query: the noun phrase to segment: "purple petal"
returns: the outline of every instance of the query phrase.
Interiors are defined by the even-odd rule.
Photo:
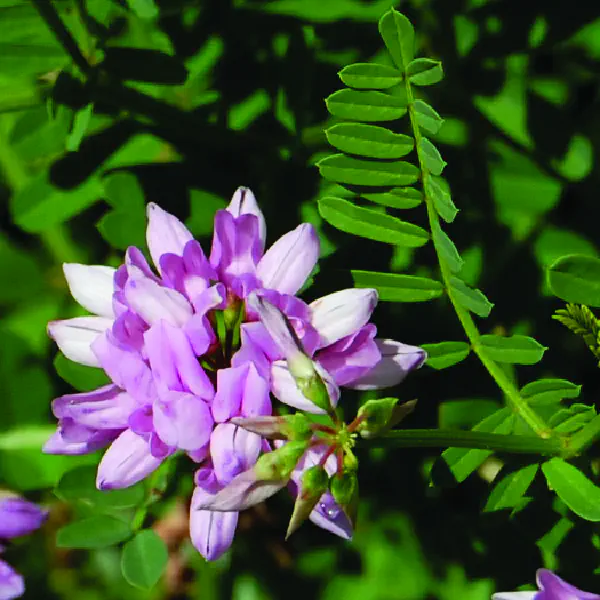
[[[214,235],[210,258],[210,263],[219,274],[222,280],[229,284],[237,276],[245,274],[254,274],[259,259],[262,253],[261,242],[258,231],[258,220],[256,216],[249,214],[242,215],[237,218],[225,210],[218,210],[215,217]]]
[[[322,346],[326,346],[334,343],[344,337],[354,334],[367,323],[377,303],[378,297],[377,291],[373,289],[357,289],[353,288],[339,291],[319,299],[310,304],[312,314],[311,323],[321,336]]]
[[[539,569],[536,574],[537,584],[541,591],[536,595],[536,600],[596,600],[600,599],[599,595],[583,591],[568,583],[548,569]]]
[[[147,244],[153,261],[160,273],[160,257],[164,254],[171,253],[182,257],[186,243],[193,239],[193,236],[181,221],[155,204],[150,202],[147,207],[147,213],[148,223],[146,235]]]
[[[2,560],[0,560],[0,600],[11,600],[20,597],[24,594],[25,589],[23,577],[14,570],[9,564]]]
[[[93,345],[93,350],[98,359],[99,363],[115,384],[126,391],[140,404],[150,404],[156,397],[156,390],[151,370],[142,358],[137,352],[121,348],[116,343],[110,332],[96,339]]]
[[[41,510],[36,504],[17,497],[10,497],[0,500],[0,538],[9,539],[29,534],[40,527],[47,518],[47,511]]]
[[[233,540],[238,520],[238,512],[216,512],[208,510],[201,510],[197,508],[211,495],[201,488],[196,488],[192,497],[190,515],[190,537],[193,545],[206,560],[216,560],[230,547]]]
[[[261,376],[253,363],[250,363],[248,369],[245,385],[244,393],[242,397],[240,414],[248,418],[265,415],[271,415],[272,409],[269,392],[269,380]]]
[[[259,435],[247,431],[230,423],[224,423],[216,426],[210,437],[210,452],[213,462],[215,475],[220,485],[226,485],[238,474],[250,468],[255,464],[260,452],[262,440]]]
[[[128,277],[141,277],[143,276],[152,280],[158,283],[160,280],[154,273],[151,268],[142,252],[137,247],[131,246],[127,249],[125,256],[125,264],[127,271]],[[120,287],[124,287],[125,282],[122,282]]]
[[[156,433],[167,446],[193,452],[205,445],[209,440],[213,425],[213,420],[207,403],[197,396],[188,393],[178,392],[169,392],[153,405],[153,422]]]
[[[338,386],[346,385],[367,374],[381,359],[381,354],[374,339],[376,328],[373,324],[368,324],[352,335],[346,337],[318,352],[316,358],[321,365],[333,378]]]
[[[233,367],[240,367],[252,362],[261,377],[266,381],[270,381],[271,362],[264,353],[248,336],[243,324],[241,328],[241,345],[239,350],[233,355],[231,363]]]
[[[112,300],[114,289],[114,279],[115,269],[107,266],[91,265],[86,265],[75,263],[64,263],[63,269],[71,294],[76,301],[93,314],[113,319],[114,315]]]
[[[210,285],[210,280],[217,280],[217,275],[205,255],[200,245],[195,239],[186,244],[183,255],[183,262],[185,270],[185,276],[183,284],[184,289],[187,296],[194,306],[197,297],[205,291]]]
[[[65,357],[86,366],[99,367],[100,365],[91,347],[95,340],[112,326],[112,320],[102,317],[79,317],[73,319],[49,322],[48,327],[48,334],[54,340]]]
[[[163,460],[152,455],[148,441],[130,430],[126,430],[114,441],[105,453],[98,467],[96,483],[98,489],[104,490],[117,489],[131,486],[144,478],[159,467]]]
[[[352,524],[345,513],[335,501],[332,495],[327,491],[321,498],[311,513],[309,518],[316,525],[336,535],[345,539],[351,539],[353,532]]]
[[[57,431],[48,439],[43,448],[43,452],[48,454],[71,455],[81,455],[91,453],[106,446],[115,440],[121,432],[118,430],[102,430],[98,431],[85,428],[78,427],[79,436],[73,436],[70,430],[72,426],[72,420],[64,419],[59,424]],[[86,435],[81,435],[82,428]]]
[[[91,392],[64,395],[54,400],[52,404],[53,413],[58,419],[69,418],[81,425],[94,429],[123,429],[127,427],[129,416],[137,409],[137,404],[134,399],[115,385],[107,385]]]
[[[183,326],[193,314],[192,308],[186,298],[174,289],[166,288],[147,278],[130,278],[125,287],[125,298],[130,307],[147,323],[151,325],[163,319],[175,326]]]
[[[365,375],[347,386],[359,390],[367,390],[387,388],[398,384],[413,370],[422,366],[427,356],[423,349],[387,339],[376,339],[375,341],[383,358]]]
[[[241,324],[241,331],[242,345],[246,342],[250,343],[256,348],[260,349],[269,360],[272,361],[283,359],[284,355],[279,345],[274,340],[262,323],[257,321],[245,323]]]
[[[241,186],[237,189],[232,198],[226,210],[231,213],[235,218],[245,214],[250,214],[256,216],[258,220],[258,234],[261,241],[261,254],[264,250],[266,235],[266,224],[264,216],[258,205],[255,196],[249,188]]]
[[[264,288],[276,290],[283,293],[294,295],[302,286],[312,271],[318,260],[320,250],[318,237],[312,225],[304,223],[300,225],[294,230],[281,237],[265,254],[257,266],[257,275]]]
[[[239,511],[244,510],[262,502],[276,493],[286,485],[285,481],[258,481],[254,472],[251,468],[250,470],[238,474],[229,484],[215,495],[211,497],[203,497],[198,503],[198,509],[214,510],[219,511]]]
[[[143,336],[148,327],[146,323],[136,314],[127,309],[123,313],[118,316],[114,322],[112,328],[113,335],[118,344],[132,350],[139,352],[142,350],[144,341]]]
[[[213,386],[196,357],[189,340],[184,331],[163,320],[154,325],[144,334],[145,348],[152,370],[154,378],[160,390],[165,390],[190,392],[204,399],[212,399],[214,392]]]
[[[324,410],[316,406],[300,392],[296,382],[284,361],[277,361],[272,364],[271,373],[271,392],[282,402],[300,410],[316,414],[325,414]],[[331,404],[336,407],[339,397],[339,389],[329,374],[325,371],[316,362],[315,365],[317,371],[324,381],[329,392]]]
[[[533,591],[519,591],[515,592],[506,592],[496,593],[492,595],[492,600],[537,600],[539,592]]]

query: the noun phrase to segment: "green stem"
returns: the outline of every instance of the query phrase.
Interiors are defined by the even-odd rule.
[[[452,273],[434,240],[434,246],[440,268],[441,277],[449,299],[469,341],[473,350],[496,383],[505,395],[508,403],[516,413],[520,415],[536,434],[543,438],[548,438],[552,436],[552,430],[528,404],[520,395],[518,390],[501,367],[492,359],[485,354],[480,342],[480,334],[476,325],[468,310],[463,307],[456,297],[450,284]],[[423,192],[431,232],[441,227],[436,209],[433,203],[433,199],[428,195],[426,181],[431,176],[425,165],[420,149],[421,135],[414,106],[414,98],[411,85],[407,77],[404,78],[408,104],[408,112],[415,140],[415,144],[419,165],[422,174]]]
[[[380,437],[367,440],[369,447],[425,447],[446,448],[453,447],[479,449],[502,452],[549,455],[562,455],[566,452],[562,441],[557,437],[546,439],[535,436],[521,436],[473,431],[422,429],[403,429],[389,432]]]

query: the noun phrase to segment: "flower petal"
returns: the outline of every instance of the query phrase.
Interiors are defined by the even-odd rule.
[[[91,348],[93,342],[97,339],[112,326],[112,320],[102,317],[79,317],[71,319],[49,322],[48,327],[48,334],[54,340],[65,357],[73,361],[87,366],[100,367],[100,363]]]
[[[253,193],[249,188],[240,186],[233,195],[231,201],[226,210],[236,217],[246,214],[254,215],[258,220],[258,232],[261,243],[261,253],[263,252],[266,239],[266,224],[264,216],[260,209]]]
[[[105,453],[98,467],[96,483],[98,489],[103,490],[117,489],[131,486],[144,478],[159,467],[163,460],[152,455],[149,442],[142,437],[127,429],[114,441]]]
[[[14,570],[9,564],[2,560],[0,560],[0,600],[12,600],[20,597],[24,594],[25,589],[23,577]]]
[[[239,511],[244,510],[262,502],[276,493],[286,485],[287,481],[269,481],[257,480],[256,475],[252,468],[239,474],[225,487],[212,497],[202,497],[198,504],[198,509],[202,509],[220,511]]]
[[[93,429],[123,429],[127,427],[129,416],[137,409],[137,404],[133,398],[115,385],[107,385],[90,392],[64,395],[54,400],[52,404],[53,414],[60,419],[67,417],[80,424]]]
[[[375,340],[383,358],[365,375],[347,385],[353,389],[364,390],[380,389],[394,386],[398,384],[413,370],[422,366],[427,356],[425,351],[421,348],[386,339],[377,339]]]
[[[114,279],[115,269],[107,266],[93,265],[86,265],[75,263],[64,263],[63,269],[71,294],[78,303],[93,314],[109,318],[115,318],[112,300],[114,289]]]
[[[228,484],[236,475],[251,468],[257,461],[262,445],[262,440],[260,436],[245,430],[231,423],[223,423],[216,426],[210,438],[210,452],[213,462],[215,475],[220,485]]]
[[[159,389],[164,392],[168,390],[173,391],[190,392],[195,395],[208,400],[212,399],[214,390],[211,382],[195,355],[190,342],[184,331],[164,321],[159,321],[144,334],[145,348],[155,381]]]
[[[302,286],[312,271],[318,260],[320,250],[319,239],[312,225],[305,223],[300,225],[294,230],[284,235],[270,247],[258,264],[257,269],[257,276],[261,281],[264,288],[276,290],[283,293],[294,295]]]
[[[57,430],[48,440],[43,447],[43,452],[47,454],[70,455],[81,455],[90,453],[107,446],[116,439],[121,432],[118,430],[105,430],[95,431],[88,428],[86,437],[77,441],[70,438],[69,435],[65,435],[65,425],[68,419],[65,419],[60,422]]]
[[[153,261],[159,272],[161,272],[160,257],[164,254],[174,254],[178,256],[182,256],[186,243],[193,239],[192,235],[182,222],[174,216],[153,203],[149,203],[147,207],[147,213],[148,223],[146,237],[148,248]]]
[[[167,446],[193,452],[208,443],[213,426],[213,421],[208,404],[198,397],[192,394],[181,392],[169,392],[161,397],[160,401],[155,402],[153,409],[153,422],[156,433]]]
[[[0,538],[9,539],[29,534],[40,527],[47,518],[48,513],[33,503],[17,497],[8,497],[0,500]]]
[[[131,308],[150,325],[161,320],[165,320],[175,326],[183,326],[193,314],[192,308],[184,296],[175,290],[163,287],[149,278],[136,278],[128,279],[124,291],[125,299]]]
[[[565,581],[557,575],[548,569],[538,569],[536,573],[536,581],[541,591],[536,595],[537,600],[596,600],[600,599],[599,595],[580,590],[571,584]]]
[[[282,402],[300,410],[316,414],[325,414],[325,410],[318,407],[301,393],[295,380],[289,370],[285,361],[277,361],[272,364],[271,371],[271,392]],[[316,363],[314,363],[317,371],[323,380],[329,393],[331,405],[336,406],[340,395],[339,389],[329,374]]]
[[[334,343],[344,337],[354,334],[367,323],[378,301],[378,295],[376,290],[367,288],[363,289],[352,288],[339,291],[319,299],[310,304],[312,313],[311,324],[320,333],[322,346],[327,346]]]
[[[327,491],[321,498],[311,513],[309,518],[316,525],[344,539],[352,539],[353,529],[350,520],[340,506],[335,501],[332,495]]]
[[[193,545],[206,560],[216,560],[231,546],[237,525],[238,519],[238,512],[219,512],[197,509],[210,494],[198,486],[194,491],[191,502],[190,519],[190,537]]]
[[[534,600],[539,592],[535,591],[520,591],[515,592],[504,592],[496,593],[492,595],[492,600]]]

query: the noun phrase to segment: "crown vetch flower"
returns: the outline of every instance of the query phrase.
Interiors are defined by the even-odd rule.
[[[366,389],[395,384],[424,361],[425,353],[418,348],[375,338],[375,326],[367,322],[378,298],[375,290],[344,290],[308,304],[295,297],[319,259],[319,240],[311,224],[302,224],[279,239],[265,252],[266,226],[251,190],[239,187],[227,209],[217,211],[211,251],[208,257],[182,222],[153,203],[148,205],[147,245],[156,271],[152,269],[138,248],[129,247],[119,269],[66,263],[63,270],[72,295],[92,315],[49,323],[48,332],[68,359],[104,370],[112,382],[92,392],[69,394],[53,401],[53,411],[59,421],[57,431],[45,446],[46,453],[85,454],[108,446],[98,468],[97,485],[101,490],[128,486],[144,478],[178,449],[201,464],[192,506],[191,535],[196,546],[206,557],[215,558],[229,546],[238,519],[230,514],[227,518],[198,509],[241,474],[252,469],[260,454],[272,448],[257,434],[241,430],[230,419],[272,416],[271,394],[293,407],[312,412],[325,412],[300,390],[286,360],[286,354],[260,319],[251,297],[264,298],[286,316],[305,355],[325,383],[333,406],[338,401],[340,385]]]
[[[492,597],[493,600],[600,600],[600,595],[583,591],[568,583],[548,569],[539,569],[536,573],[536,580],[538,587],[538,591],[506,592],[495,593]]]
[[[35,504],[15,496],[8,496],[0,500],[0,539],[7,540],[30,534],[41,526],[47,518],[47,512],[41,509]],[[22,596],[25,588],[23,579],[6,561],[0,560],[0,600],[10,600]]]

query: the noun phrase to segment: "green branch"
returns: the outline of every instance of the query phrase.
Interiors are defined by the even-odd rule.
[[[468,310],[463,307],[458,300],[450,284],[452,273],[434,239],[434,245],[440,269],[441,277],[449,299],[469,341],[475,353],[496,383],[505,395],[508,403],[523,419],[540,438],[548,438],[552,436],[552,430],[527,403],[520,395],[518,390],[500,366],[485,354],[480,343],[480,334],[476,325]],[[431,176],[424,163],[420,143],[422,139],[414,105],[414,97],[409,78],[405,75],[404,79],[408,105],[408,112],[413,133],[418,161],[423,181],[423,192],[431,232],[441,227],[436,209],[433,200],[428,193],[427,179]]]
[[[501,434],[473,431],[423,429],[407,429],[391,431],[380,437],[368,440],[368,447],[380,447],[384,448],[399,447],[423,447],[446,448],[453,447],[488,450],[492,451],[527,454],[553,455],[564,456],[569,453],[566,443],[557,437],[545,439],[535,436],[525,436]]]

